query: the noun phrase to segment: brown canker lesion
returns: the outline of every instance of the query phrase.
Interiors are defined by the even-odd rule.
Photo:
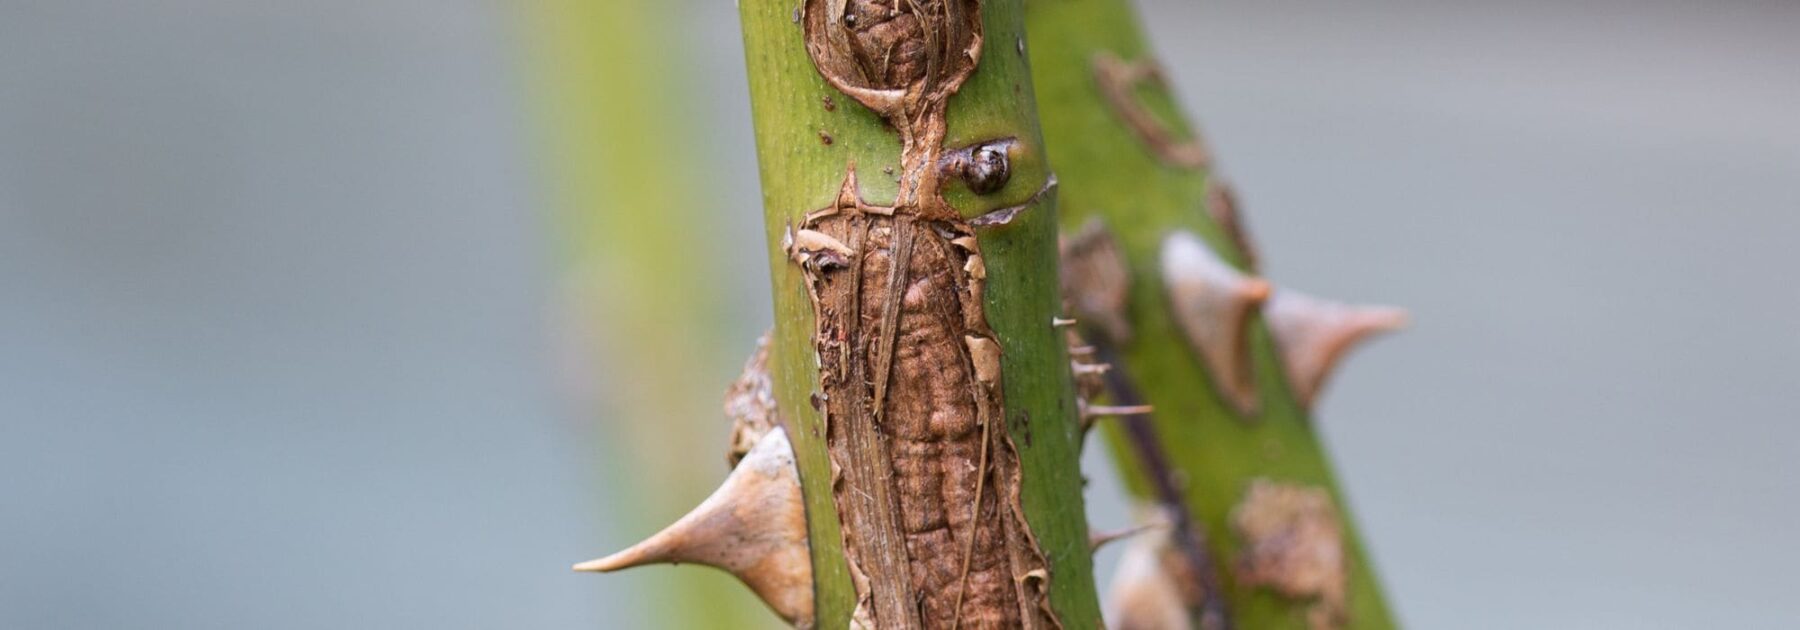
[[[870,206],[858,196],[852,171],[835,206],[812,214],[790,237],[789,253],[806,273],[818,322],[815,339],[827,427],[826,440],[837,474],[834,493],[860,598],[877,627],[1039,627],[1052,620],[1042,605],[1045,564],[1018,509],[1019,467],[1016,452],[1002,425],[1001,347],[986,322],[982,301],[986,272],[974,228],[959,220],[923,220],[902,208]]]
[[[1144,85],[1166,90],[1166,81],[1160,65],[1148,58],[1127,61],[1113,54],[1104,52],[1095,56],[1092,63],[1094,75],[1104,101],[1114,113],[1163,163],[1189,169],[1205,169],[1211,162],[1211,153],[1198,138],[1184,137],[1167,123],[1158,119],[1140,99],[1136,91]]]
[[[962,181],[977,195],[996,191],[1006,183],[1012,140],[998,140],[947,153],[944,145],[946,100],[974,70],[981,48],[980,2],[974,0],[808,0],[802,17],[807,49],[828,83],[886,119],[902,138],[898,195],[892,205],[871,205],[862,197],[851,165],[831,205],[809,214],[784,237],[786,252],[802,269],[815,315],[814,338],[834,497],[858,602],[851,624],[882,628],[1060,628],[1047,602],[1047,564],[1021,512],[1019,457],[1004,424],[1001,347],[984,314],[985,267],[976,228],[943,199],[946,182]]]
[[[1324,488],[1259,479],[1252,482],[1244,498],[1231,513],[1232,528],[1242,541],[1242,550],[1235,565],[1236,578],[1242,584],[1268,588],[1285,597],[1312,601],[1308,614],[1309,626],[1314,630],[1331,630],[1343,627],[1348,619],[1348,561],[1341,521],[1331,496]]]

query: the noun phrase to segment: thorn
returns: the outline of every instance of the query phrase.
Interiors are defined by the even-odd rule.
[[[1169,560],[1174,550],[1167,523],[1150,523],[1143,527],[1153,531],[1148,535],[1132,537],[1121,557],[1105,602],[1105,617],[1111,627],[1123,629],[1171,629],[1184,630],[1193,628],[1190,598],[1193,581],[1176,572],[1178,564]]]
[[[1310,408],[1335,368],[1358,343],[1380,334],[1404,328],[1410,319],[1403,309],[1381,306],[1361,306],[1330,301],[1284,289],[1276,292],[1265,307],[1265,316],[1280,353],[1285,374],[1301,403]]]
[[[1087,363],[1076,361],[1071,361],[1071,368],[1076,378],[1080,378],[1090,376],[1098,376],[1103,375],[1111,369],[1111,364],[1105,363]]]
[[[1252,314],[1271,294],[1271,286],[1263,279],[1246,275],[1228,264],[1200,239],[1189,231],[1175,231],[1164,239],[1160,257],[1162,275],[1176,319],[1191,344],[1201,356],[1216,387],[1223,399],[1241,414],[1254,414],[1258,407],[1257,391],[1248,344],[1248,328]]]
[[[1095,405],[1086,407],[1083,411],[1084,415],[1091,417],[1126,416],[1146,415],[1154,412],[1154,406],[1146,405],[1119,406]]]
[[[1129,275],[1128,264],[1116,240],[1103,222],[1096,218],[1086,223],[1075,234],[1059,242],[1060,274],[1063,294],[1076,315],[1096,324],[1103,339],[1120,345],[1130,339],[1133,330],[1126,314],[1129,300]]]
[[[841,209],[858,207],[860,200],[860,196],[858,188],[857,176],[854,164],[847,164],[844,178],[840,185],[840,189],[834,207]]]
[[[1210,215],[1229,237],[1245,262],[1245,268],[1256,274],[1260,268],[1260,256],[1249,236],[1247,226],[1239,211],[1234,189],[1220,177],[1214,175],[1207,180],[1207,207]]]
[[[1093,527],[1089,527],[1091,533],[1089,541],[1090,553],[1099,551],[1104,546],[1117,541],[1133,537],[1152,530],[1167,526],[1167,524],[1152,522],[1119,529],[1103,531],[1095,531]]]
[[[1084,398],[1078,397],[1077,402],[1080,428],[1084,436],[1091,432],[1092,428],[1103,418],[1145,415],[1155,412],[1152,405],[1110,406],[1108,405],[1089,405]]]
[[[1069,318],[1053,317],[1052,322],[1052,326],[1056,328],[1065,328],[1075,326],[1078,322],[1077,320]]]
[[[657,563],[694,563],[716,567],[736,575],[783,618],[798,626],[811,626],[813,614],[812,574],[802,498],[792,450],[784,429],[776,427],[756,444],[717,490],[692,511],[668,527],[636,545],[607,557],[574,565],[573,570],[606,572]]]
[[[771,429],[782,424],[777,404],[773,392],[773,382],[768,370],[769,346],[774,333],[772,329],[764,332],[757,340],[755,348],[745,363],[740,376],[728,387],[723,403],[724,414],[733,421],[733,429],[726,460],[734,468]]]

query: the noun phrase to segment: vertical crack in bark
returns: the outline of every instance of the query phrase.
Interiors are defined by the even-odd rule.
[[[901,176],[894,206],[872,206],[861,199],[851,166],[832,206],[812,212],[786,238],[787,253],[804,271],[816,319],[815,335],[828,452],[834,469],[832,489],[859,605],[851,623],[884,627],[1060,628],[1047,600],[1047,565],[1019,505],[1020,463],[1006,426],[1001,384],[1001,348],[983,310],[985,268],[974,227],[943,199],[944,182],[960,177],[979,195],[1004,185],[1011,140],[998,140],[944,157],[946,101],[975,69],[982,45],[979,0],[807,0],[802,17],[806,47],[819,72],[830,84],[886,119],[901,138]]]

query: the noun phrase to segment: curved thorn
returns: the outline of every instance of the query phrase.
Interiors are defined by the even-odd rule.
[[[1078,317],[1095,323],[1104,340],[1117,344],[1126,343],[1133,332],[1127,314],[1130,280],[1127,260],[1113,235],[1103,222],[1096,218],[1088,221],[1073,235],[1059,241],[1059,252],[1062,292],[1069,306]]]
[[[1124,528],[1102,531],[1094,531],[1090,526],[1089,547],[1091,552],[1096,552],[1107,545],[1120,540],[1128,539],[1160,527],[1166,527],[1167,523],[1158,523],[1152,522]]]
[[[1122,406],[1089,404],[1084,398],[1077,397],[1077,403],[1080,429],[1084,436],[1091,431],[1100,419],[1111,417],[1142,416],[1154,413],[1154,408],[1150,405],[1130,405]]]
[[[1326,300],[1282,288],[1275,292],[1265,308],[1265,317],[1279,350],[1285,374],[1301,403],[1310,408],[1338,363],[1359,343],[1380,334],[1404,328],[1410,320],[1405,310],[1393,307],[1353,305]]]
[[[642,565],[665,563],[692,563],[712,566],[734,574],[761,597],[776,613],[799,627],[811,626],[813,614],[812,574],[803,504],[792,448],[783,429],[778,427],[765,434],[713,494],[675,523],[638,544],[609,556],[573,565],[575,571],[609,572]]]
[[[1252,314],[1270,295],[1271,287],[1265,280],[1244,274],[1224,261],[1195,234],[1177,230],[1164,239],[1160,255],[1161,272],[1176,319],[1191,344],[1201,356],[1222,398],[1241,414],[1254,414],[1258,405],[1257,392],[1248,343],[1248,327]]]
[[[1105,614],[1109,627],[1121,630],[1188,630],[1194,627],[1190,607],[1179,576],[1174,574],[1165,558],[1171,547],[1170,534],[1166,523],[1151,522],[1144,526],[1150,533],[1132,538],[1124,550],[1106,596]]]

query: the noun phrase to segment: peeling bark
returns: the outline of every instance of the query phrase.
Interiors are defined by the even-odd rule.
[[[853,166],[848,166],[833,204],[810,213],[786,238],[787,255],[803,270],[816,324],[813,337],[833,480],[831,488],[858,602],[852,623],[881,628],[958,627],[1061,627],[1047,600],[1048,565],[1020,509],[1020,463],[1005,422],[1000,344],[983,311],[986,271],[975,223],[964,219],[943,197],[945,185],[958,177],[977,195],[998,190],[1009,178],[1008,138],[947,152],[944,146],[947,100],[976,68],[983,40],[980,4],[972,0],[811,0],[802,13],[807,52],[827,82],[888,121],[901,139],[899,192],[893,205],[873,205],[863,198]]]

